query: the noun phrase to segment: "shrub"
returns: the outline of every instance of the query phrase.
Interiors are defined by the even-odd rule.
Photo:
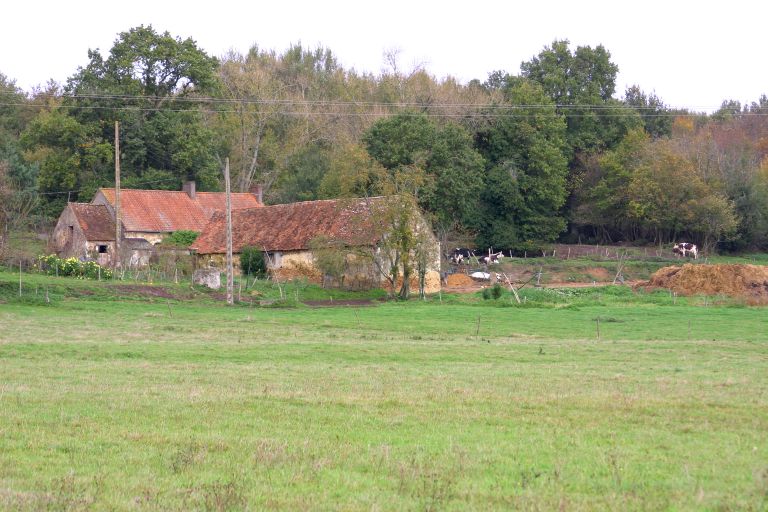
[[[198,232],[187,230],[180,230],[174,232],[163,240],[165,244],[178,246],[183,247],[188,247],[198,238],[199,234]]]
[[[242,274],[245,275],[259,277],[263,277],[266,275],[267,269],[263,252],[259,249],[255,247],[250,247],[246,246],[241,250],[240,257],[240,263]]]
[[[347,252],[342,244],[324,236],[320,236],[310,240],[310,247],[313,253],[315,265],[322,274],[322,282],[324,287],[326,282],[326,277],[329,277],[340,285],[343,285],[343,281],[347,267]]]
[[[492,287],[483,289],[482,296],[484,300],[498,299],[502,296],[503,292],[503,287],[499,283],[495,283]]]
[[[110,279],[114,276],[111,269],[103,267],[92,261],[83,262],[73,257],[63,259],[54,254],[49,255],[43,255],[39,257],[36,267],[41,272],[48,275],[69,276],[84,279]]]

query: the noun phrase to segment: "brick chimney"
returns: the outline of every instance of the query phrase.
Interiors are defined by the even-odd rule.
[[[185,181],[183,184],[182,191],[187,193],[187,194],[190,198],[194,200],[196,196],[196,184],[194,180],[189,180],[191,181]]]
[[[263,188],[262,184],[254,184],[250,187],[249,192],[258,197],[257,198],[257,199],[260,204],[263,204]]]

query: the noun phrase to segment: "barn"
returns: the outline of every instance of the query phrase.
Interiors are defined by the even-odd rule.
[[[216,210],[225,210],[226,194],[219,192],[196,192],[195,181],[187,181],[182,191],[122,189],[120,195],[122,227],[121,254],[120,261],[130,267],[146,265],[153,251],[153,247],[173,232],[183,230],[201,232]],[[59,218],[52,237],[52,248],[60,256],[91,260],[110,266],[115,262],[115,189],[101,188],[96,193],[91,203],[68,203]],[[257,208],[262,206],[260,186],[250,193],[232,193],[232,208]]]
[[[225,193],[219,192],[197,192],[194,181],[185,182],[183,191],[120,189],[121,216],[126,238],[142,238],[153,244],[159,243],[167,236],[175,231],[184,230],[201,232],[216,210],[224,211],[226,203]],[[251,193],[231,193],[232,209],[260,207],[261,205],[261,192],[257,189]],[[113,217],[115,208],[115,189],[100,188],[90,203],[105,206]]]
[[[389,197],[308,201],[232,211],[233,251],[235,270],[239,272],[239,255],[244,247],[255,247],[265,252],[270,273],[288,277],[303,276],[316,281],[336,280],[345,287],[352,288],[380,286],[392,262],[391,247],[386,243],[389,235],[385,212],[393,203]],[[226,253],[226,220],[223,212],[216,212],[191,248],[196,254],[197,266],[225,269]],[[430,294],[439,290],[440,252],[439,243],[421,214],[416,208],[410,216],[413,231],[421,242],[426,279],[425,291]],[[343,271],[337,276],[328,276],[321,263],[322,254],[332,250],[343,256]]]
[[[115,244],[115,221],[105,206],[86,203],[68,203],[59,218],[55,227],[51,241],[53,247],[57,254],[64,258],[75,257],[79,259],[95,260],[101,265],[110,265],[114,258]]]
[[[58,220],[51,241],[54,251],[62,258],[74,257],[84,261],[94,261],[103,266],[112,266],[114,261],[115,247],[115,219],[104,205],[85,203],[68,203]],[[124,260],[129,267],[143,266],[148,263],[153,248],[145,239],[132,237],[122,239],[121,250]]]

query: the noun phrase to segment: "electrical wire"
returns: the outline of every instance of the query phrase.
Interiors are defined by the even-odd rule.
[[[697,108],[712,109],[712,106],[675,108],[651,106],[633,106],[625,104],[522,104],[518,105],[475,103],[443,103],[395,102],[322,100],[309,100],[237,97],[231,98],[172,96],[165,97],[118,94],[64,94],[42,93],[33,98],[31,102],[0,102],[0,105],[9,106],[47,107],[52,108],[150,111],[160,110],[177,112],[200,111],[200,108],[167,108],[124,105],[51,105],[47,103],[35,104],[34,101],[41,98],[58,99],[68,99],[85,102],[87,100],[113,100],[157,103],[167,101],[174,103],[202,105],[209,108],[203,110],[211,112],[234,113],[239,111],[228,109],[212,108],[213,106],[250,105],[278,106],[293,108],[269,113],[288,115],[305,113],[296,110],[300,107],[316,107],[337,108],[341,107],[395,109],[425,108],[436,109],[479,109],[487,111],[513,111],[539,109],[560,111],[557,116],[568,116],[574,114],[562,113],[569,110],[581,110],[596,111],[629,108],[634,110],[656,112],[656,116],[702,115],[698,113],[689,111]],[[312,111],[313,114],[354,116],[367,115],[364,113],[356,113]],[[18,94],[10,91],[0,91],[0,96],[18,96]],[[761,113],[747,112],[742,115],[767,115]],[[658,112],[661,107],[665,112]]]

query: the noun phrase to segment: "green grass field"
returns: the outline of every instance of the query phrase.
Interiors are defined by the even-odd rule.
[[[182,285],[168,288],[173,298],[134,294],[113,284],[23,275],[23,296],[18,298],[18,274],[0,273],[0,509],[23,510],[489,510],[531,509],[536,510],[766,510],[768,504],[768,316],[766,310],[715,298],[675,298],[666,293],[637,293],[618,287],[589,290],[526,290],[519,306],[507,295],[496,301],[446,295],[425,302],[385,303],[370,307],[306,308],[226,307],[206,293]],[[324,292],[304,287],[301,296],[320,297]]]

